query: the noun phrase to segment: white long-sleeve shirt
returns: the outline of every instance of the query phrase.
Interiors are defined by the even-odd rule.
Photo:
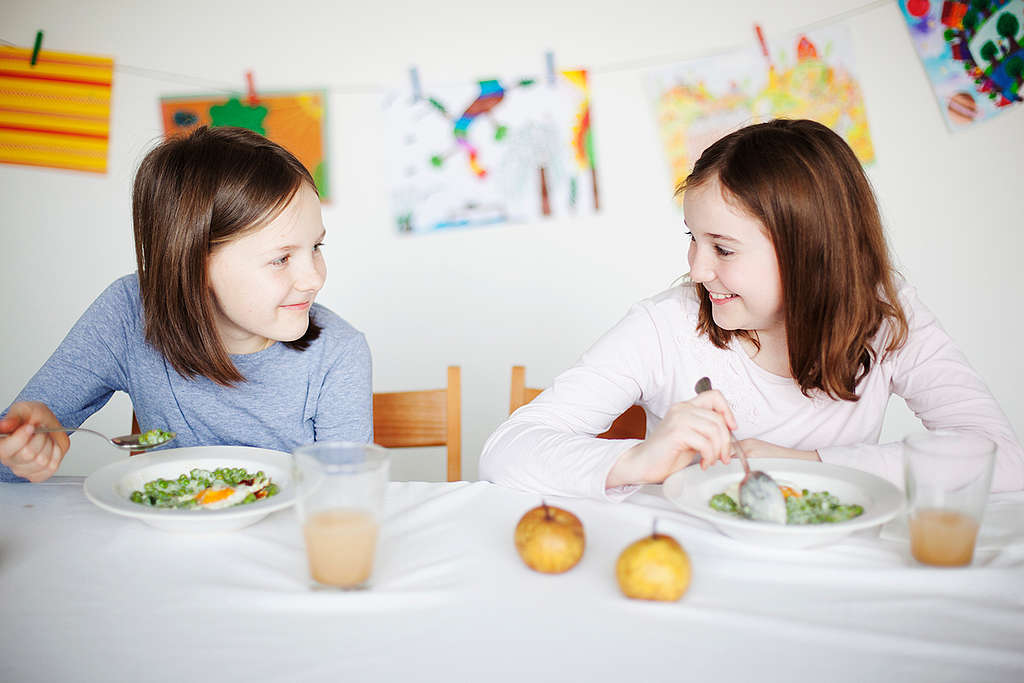
[[[720,349],[695,331],[699,303],[691,287],[685,284],[638,303],[571,368],[559,375],[548,390],[510,416],[486,441],[480,460],[481,477],[502,485],[540,493],[621,500],[637,487],[627,486],[606,490],[607,476],[621,455],[639,441],[598,439],[617,416],[636,403],[646,412],[648,433],[655,429],[672,404],[695,397],[694,385],[699,378],[707,375],[728,400],[738,423],[736,438],[756,438],[782,447],[817,451],[822,461],[862,469],[903,485],[901,443],[877,443],[891,393],[901,396],[927,429],[961,430],[981,434],[993,440],[998,448],[991,490],[1024,490],[1024,452],[1009,422],[984,383],[929,310],[918,299],[914,288],[903,284],[899,298],[909,322],[907,344],[875,364],[857,386],[858,402],[833,400],[813,392],[810,398],[802,394],[795,380],[774,375],[753,362],[735,339],[728,349]],[[875,340],[884,340],[887,329],[884,323]]]

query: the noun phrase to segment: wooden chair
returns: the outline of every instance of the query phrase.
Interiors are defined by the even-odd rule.
[[[443,389],[396,392],[381,392],[373,394],[374,442],[389,448],[447,446],[447,481],[457,481],[461,479],[461,370],[459,366],[449,366],[447,370],[447,387]]]
[[[379,392],[373,394],[373,409],[374,443],[389,448],[447,446],[447,481],[457,481],[461,479],[461,370],[459,366],[449,366],[447,370],[447,387],[443,389],[396,392]],[[133,434],[140,430],[134,411],[132,416]]]
[[[597,438],[612,439],[644,439],[646,435],[646,416],[644,411],[639,405],[634,405],[617,418],[606,432],[599,434]],[[511,375],[510,403],[509,414],[535,398],[544,390],[525,386],[525,366],[513,366]]]

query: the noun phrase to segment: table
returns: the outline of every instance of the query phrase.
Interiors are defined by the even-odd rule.
[[[266,681],[653,681],[713,680],[942,681],[1024,681],[1024,492],[992,496],[974,566],[961,570],[916,566],[908,556],[905,525],[893,522],[878,535],[864,533],[823,548],[785,551],[742,545],[672,507],[656,487],[647,487],[623,504],[548,498],[580,516],[588,538],[582,562],[564,575],[541,575],[524,567],[511,540],[517,520],[539,497],[485,483],[391,483],[385,527],[371,591],[346,592],[310,590],[301,538],[292,510],[282,510],[243,530],[217,534],[173,534],[98,509],[85,498],[78,478],[43,484],[0,484],[0,680],[9,682],[229,680]],[[614,562],[624,546],[649,532],[655,515],[661,531],[677,537],[690,554],[694,578],[686,595],[677,603],[638,602],[621,596],[614,577]]]

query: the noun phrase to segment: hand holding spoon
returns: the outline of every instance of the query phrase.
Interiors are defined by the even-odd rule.
[[[761,471],[751,471],[745,453],[735,436],[730,429],[730,437],[743,465],[745,475],[739,485],[739,509],[743,515],[754,520],[772,522],[786,524],[786,508],[784,496],[775,481],[767,474]],[[695,384],[695,392],[701,393],[712,389],[709,378],[703,377]]]
[[[94,430],[82,428],[48,427],[36,426],[35,433],[66,432],[82,431],[90,433],[105,439],[114,446],[121,449],[135,451],[144,451],[167,443],[176,437],[176,433],[162,430],[153,430],[140,434],[131,434],[110,438]],[[7,437],[7,434],[0,434],[0,437]]]

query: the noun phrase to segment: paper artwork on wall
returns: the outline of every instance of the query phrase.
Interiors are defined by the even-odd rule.
[[[841,23],[774,41],[768,41],[763,49],[753,41],[750,47],[653,69],[647,75],[648,92],[653,102],[658,129],[670,169],[673,188],[684,180],[705,148],[724,135],[746,125],[781,117],[812,119],[830,127],[843,137],[863,163],[873,162],[875,155],[860,86],[855,76],[853,50],[848,28]]]
[[[207,95],[163,97],[160,102],[165,136],[183,135],[202,125],[243,127],[259,133],[288,149],[307,169],[314,178],[321,200],[329,200],[329,191],[325,123],[326,93],[319,90],[292,92],[260,93],[255,101],[250,101],[245,95],[229,96],[213,96]]]
[[[452,228],[526,222],[552,216],[592,215],[599,207],[588,79],[586,70],[564,70],[547,77],[510,80],[487,79],[462,86],[427,88],[417,97],[408,91],[390,93],[385,99],[384,112],[390,135],[392,212],[399,232],[418,233]]]
[[[113,58],[40,50],[34,66],[30,64],[33,49],[0,46],[0,163],[17,164],[106,173],[110,123],[110,109],[114,62]]]
[[[948,128],[954,131],[969,127],[1021,102],[1024,88],[1024,0],[997,0],[965,2],[917,0],[900,0],[899,5],[908,26],[913,43],[927,74]]]

